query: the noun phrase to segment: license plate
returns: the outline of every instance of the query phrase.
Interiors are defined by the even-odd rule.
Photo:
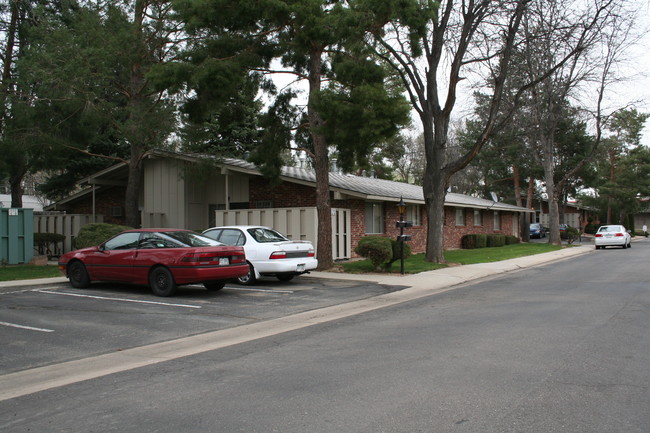
[[[220,259],[219,257],[219,265],[229,265],[229,258],[225,257],[221,257]]]
[[[296,270],[298,272],[304,272],[305,268],[305,264],[298,264]]]

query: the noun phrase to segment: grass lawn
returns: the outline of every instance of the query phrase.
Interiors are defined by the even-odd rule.
[[[450,250],[445,252],[445,258],[449,263],[460,264],[469,264],[493,262],[519,257],[559,250],[562,247],[554,245],[531,243],[522,243],[502,247]],[[442,268],[449,265],[430,263],[424,260],[424,254],[416,254],[405,260],[405,273],[418,273]],[[351,273],[362,273],[375,272],[369,260],[362,260],[342,264],[344,271]],[[400,273],[400,261],[394,262],[389,272],[394,273]]]
[[[33,265],[8,265],[0,267],[0,281],[6,281],[30,279],[57,277],[63,276],[56,265],[37,266]]]

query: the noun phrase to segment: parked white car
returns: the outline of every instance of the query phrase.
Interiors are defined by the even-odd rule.
[[[608,225],[599,227],[599,228],[595,235],[595,249],[605,248],[607,246],[619,246],[623,248],[631,248],[631,236],[628,230],[627,231],[623,225]]]
[[[296,276],[317,268],[318,264],[313,245],[310,241],[293,241],[272,228],[260,226],[224,226],[207,229],[203,233],[204,235],[227,245],[243,246],[249,266],[249,274],[237,279],[239,283],[247,285],[254,284],[257,279],[263,276],[274,276],[281,281],[289,281]]]

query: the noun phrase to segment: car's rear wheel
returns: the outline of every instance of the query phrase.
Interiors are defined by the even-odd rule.
[[[203,283],[204,287],[209,291],[218,291],[224,288],[224,287],[226,283],[225,281],[207,281]]]
[[[87,288],[90,284],[90,279],[84,264],[79,261],[74,261],[69,265],[68,270],[68,274],[69,280],[72,286],[76,288]]]
[[[149,277],[150,286],[153,292],[157,296],[165,297],[172,296],[176,292],[177,286],[171,273],[168,269],[162,266],[158,266],[151,270]]]
[[[242,277],[238,277],[237,279],[238,283],[242,284],[243,285],[251,285],[255,283],[257,279],[255,275],[255,271],[253,265],[249,263],[249,270],[248,274]]]
[[[276,275],[277,279],[282,282],[287,282],[292,280],[295,276],[295,274],[280,274]]]

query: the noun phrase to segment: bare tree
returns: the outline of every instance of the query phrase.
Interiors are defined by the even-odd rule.
[[[529,138],[532,154],[543,168],[545,188],[549,206],[549,243],[560,244],[560,222],[559,201],[567,183],[589,160],[601,141],[603,124],[608,117],[603,106],[609,86],[616,82],[615,67],[631,42],[630,27],[633,15],[626,11],[624,2],[613,0],[600,0],[592,2],[583,8],[575,7],[580,3],[572,0],[545,1],[537,0],[532,3],[523,25],[526,35],[523,46],[525,61],[518,63],[525,71],[530,80],[543,79],[527,92],[529,113],[531,125]],[[585,116],[585,121],[592,123],[595,133],[592,149],[572,167],[561,173],[555,173],[559,163],[556,134],[559,125],[566,116],[570,104],[578,108]],[[560,65],[549,74],[549,65]]]
[[[476,0],[459,1],[447,0],[438,3],[413,1],[406,9],[395,9],[381,32],[372,33],[377,53],[400,74],[423,129],[426,161],[423,185],[428,224],[426,260],[434,262],[444,262],[443,247],[444,202],[451,176],[468,165],[488,139],[494,129],[513,50],[518,40],[521,21],[530,0],[506,1]],[[450,157],[448,135],[461,81],[465,79],[465,73],[488,74],[493,88],[487,116],[480,135],[471,149],[457,157]],[[419,9],[417,13],[407,12],[415,7]]]
[[[386,25],[371,35],[378,54],[401,75],[411,102],[419,118],[423,130],[426,154],[426,166],[423,186],[428,220],[426,261],[444,262],[443,248],[444,200],[451,176],[468,165],[495,131],[507,124],[525,91],[534,87],[553,75],[561,67],[571,68],[573,59],[581,56],[587,45],[594,43],[604,26],[603,22],[618,5],[613,1],[595,0],[590,7],[575,2],[522,0],[500,1],[480,0],[421,2],[415,0],[402,10],[397,6],[389,13],[382,9]],[[454,156],[450,150],[448,135],[452,116],[463,81],[471,78],[474,83],[487,84],[490,90],[488,107],[474,145],[459,156]],[[551,38],[557,46],[546,48],[558,54],[539,63],[539,68],[513,91],[515,103],[501,113],[503,96],[515,53],[530,40],[535,41],[545,37]],[[548,28],[522,27],[523,20],[545,5],[549,7],[563,7],[565,13],[572,12],[573,22],[563,22],[564,26]]]

